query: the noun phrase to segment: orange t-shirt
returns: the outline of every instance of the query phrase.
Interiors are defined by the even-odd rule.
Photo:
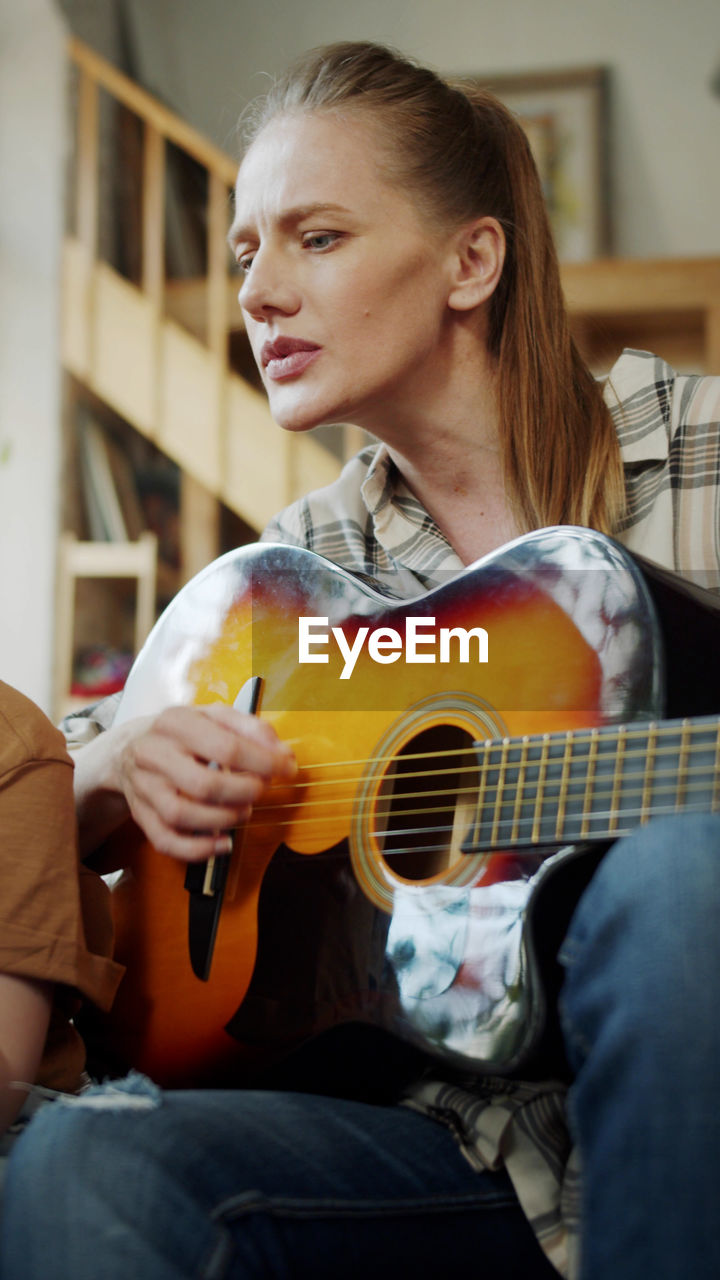
[[[99,876],[79,863],[72,783],[72,764],[62,735],[30,700],[0,680],[0,972],[57,983],[45,1051],[36,1082],[55,1089],[74,1090],[80,1084],[85,1061],[84,1046],[71,1021],[81,994],[105,1010],[110,1006],[123,970],[111,960],[112,928],[107,887]]]

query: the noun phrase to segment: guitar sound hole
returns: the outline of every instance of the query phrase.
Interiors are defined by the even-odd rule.
[[[471,735],[467,731],[452,725],[439,724],[424,730],[411,739],[395,757],[384,779],[378,796],[375,827],[378,843],[384,859],[395,874],[407,880],[421,882],[441,874],[451,865],[465,856],[460,847],[473,819],[478,785],[478,776]]]

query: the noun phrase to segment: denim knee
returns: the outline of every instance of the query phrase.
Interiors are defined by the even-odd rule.
[[[35,1116],[13,1151],[8,1174],[0,1255],[0,1274],[10,1276],[132,1275],[141,1280],[175,1280],[182,1275],[210,1275],[212,1262],[226,1246],[223,1224],[213,1223],[204,1207],[196,1204],[189,1188],[174,1177],[184,1153],[173,1149],[171,1126],[165,1120],[165,1095],[145,1077],[133,1075],[126,1080],[99,1086],[77,1097],[56,1100]],[[171,1217],[183,1225],[178,1231],[168,1226]],[[137,1262],[147,1255],[152,1259],[150,1268]]]
[[[581,1055],[590,1047],[580,1026],[591,1032],[597,1019],[613,1015],[625,1017],[627,1033],[650,1034],[662,1027],[666,1043],[672,1026],[680,1042],[688,1029],[693,1036],[716,1022],[716,986],[720,963],[720,932],[716,923],[720,906],[720,817],[709,815],[679,816],[652,821],[610,847],[576,908],[558,957],[566,971],[561,1003],[564,1022]]]

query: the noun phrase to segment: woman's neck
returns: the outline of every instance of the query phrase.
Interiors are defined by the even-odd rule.
[[[468,564],[518,535],[521,529],[505,484],[494,376],[487,369],[468,391],[466,379],[454,395],[444,395],[445,416],[440,415],[441,406],[433,405],[431,413],[410,425],[406,423],[400,441],[396,432],[385,443],[406,484],[429,513],[464,563]]]
[[[499,451],[478,450],[473,467],[467,465],[467,457],[458,460],[457,471],[439,466],[434,472],[428,467],[415,468],[394,450],[389,450],[407,485],[435,521],[464,564],[469,564],[517,536],[522,530],[506,490]]]

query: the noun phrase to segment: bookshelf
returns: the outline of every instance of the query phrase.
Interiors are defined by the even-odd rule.
[[[134,542],[89,541],[79,540],[74,533],[66,532],[59,538],[56,593],[55,702],[54,713],[57,720],[94,700],[91,694],[73,696],[73,677],[76,587],[78,579],[129,579],[136,584],[134,631],[135,653],[139,650],[154,622],[156,609],[157,539],[154,533],[146,531]]]
[[[160,562],[161,542],[143,501],[136,455],[129,436],[107,417],[101,405],[67,386],[66,408],[68,425],[62,529],[58,540],[56,563],[54,668],[53,673],[53,714],[57,719],[121,687],[133,658],[144,641],[157,616],[159,587],[163,592],[165,575]],[[173,579],[166,594],[173,595],[177,585]]]

